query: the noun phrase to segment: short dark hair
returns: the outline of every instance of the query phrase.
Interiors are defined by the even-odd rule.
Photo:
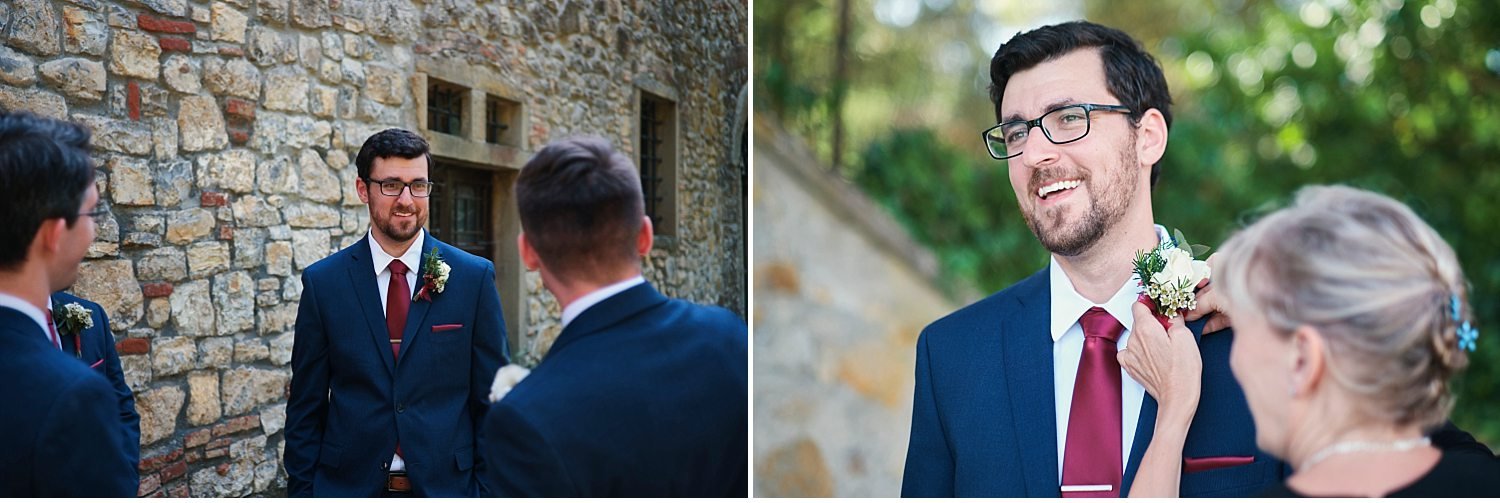
[[[94,180],[94,170],[90,155],[90,130],[78,124],[37,116],[27,112],[0,112],[0,217],[0,270],[16,270],[22,266],[38,230],[46,219],[63,218],[70,227],[78,220],[85,193]]]
[[[514,186],[520,220],[528,242],[553,273],[570,278],[575,274],[592,275],[603,269],[638,259],[635,240],[642,227],[644,204],[639,174],[633,163],[625,156],[615,151],[607,141],[596,137],[574,137],[551,142],[536,154],[522,169]]]
[[[1001,116],[1001,102],[1007,82],[1015,74],[1079,49],[1098,48],[1103,62],[1108,91],[1131,110],[1129,116],[1136,125],[1147,110],[1154,108],[1159,110],[1169,128],[1172,121],[1170,92],[1159,63],[1132,37],[1120,30],[1085,21],[1074,21],[1044,27],[1016,35],[997,50],[991,61],[990,75],[992,82],[989,91],[998,123]],[[1160,166],[1160,161],[1152,167],[1151,186],[1156,184]]]
[[[370,136],[363,144],[355,159],[359,178],[368,181],[375,159],[397,157],[404,159],[413,159],[425,155],[429,170],[433,167],[428,143],[425,139],[413,132],[398,128],[390,128]]]

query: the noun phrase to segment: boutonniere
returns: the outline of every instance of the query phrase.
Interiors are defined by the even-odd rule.
[[[1201,245],[1189,245],[1180,231],[1174,231],[1174,239],[1163,242],[1155,248],[1148,251],[1138,251],[1134,263],[1134,270],[1146,300],[1153,312],[1165,326],[1169,318],[1181,311],[1194,309],[1196,305],[1195,289],[1202,280],[1210,278],[1212,272],[1206,262],[1193,258],[1208,251],[1208,247]]]
[[[530,371],[528,368],[515,364],[507,364],[498,370],[491,389],[489,396],[490,403],[494,403],[499,401],[522,380],[529,375]]]
[[[54,324],[58,325],[62,332],[73,334],[75,341],[75,355],[81,358],[81,331],[93,328],[94,324],[91,310],[76,302],[65,304],[62,310],[54,313]],[[61,319],[55,319],[60,314]]]
[[[441,259],[440,253],[435,246],[424,255],[422,268],[423,274],[421,279],[422,285],[414,295],[413,300],[421,300],[432,301],[432,295],[442,293],[449,278],[451,267]]]

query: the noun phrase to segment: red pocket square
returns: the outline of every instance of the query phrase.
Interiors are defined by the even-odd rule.
[[[441,332],[460,329],[465,326],[461,324],[443,324],[432,326],[432,332]]]
[[[1192,473],[1210,470],[1251,464],[1255,460],[1255,456],[1226,456],[1204,457],[1184,457],[1184,461],[1183,473]]]

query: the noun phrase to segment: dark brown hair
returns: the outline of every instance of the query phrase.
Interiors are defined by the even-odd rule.
[[[627,157],[615,151],[607,141],[597,137],[577,137],[554,141],[542,149],[523,167],[516,182],[515,191],[520,220],[528,242],[552,272],[564,277],[589,276],[631,261],[638,261],[635,238],[641,230],[644,205],[639,172]]]

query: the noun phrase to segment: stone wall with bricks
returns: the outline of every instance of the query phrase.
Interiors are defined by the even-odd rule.
[[[525,130],[498,169],[511,171],[549,140],[584,133],[603,136],[634,157],[639,88],[666,93],[676,100],[678,122],[677,233],[649,256],[646,275],[667,294],[744,311],[746,301],[741,146],[745,108],[747,5],[740,1],[562,0],[10,0],[0,4],[0,106],[84,123],[93,130],[101,196],[111,215],[101,224],[73,292],[105,306],[141,417],[141,496],[205,497],[285,494],[281,459],[293,332],[303,268],[364,236],[370,220],[354,189],[356,150],[367,136],[386,127],[417,129],[425,123],[423,68],[461,68],[484,79],[469,86],[503,86],[522,107]],[[506,280],[519,285],[521,310],[504,313],[521,328],[511,335],[518,358],[535,363],[558,332],[559,308],[534,272]]]
[[[911,419],[916,342],[921,328],[962,305],[943,293],[934,254],[915,243],[886,211],[824,165],[798,139],[757,117],[753,206],[756,218],[754,336],[754,494],[759,497],[899,497]],[[810,236],[816,236],[818,246],[806,246]],[[976,296],[959,288],[961,297]]]

